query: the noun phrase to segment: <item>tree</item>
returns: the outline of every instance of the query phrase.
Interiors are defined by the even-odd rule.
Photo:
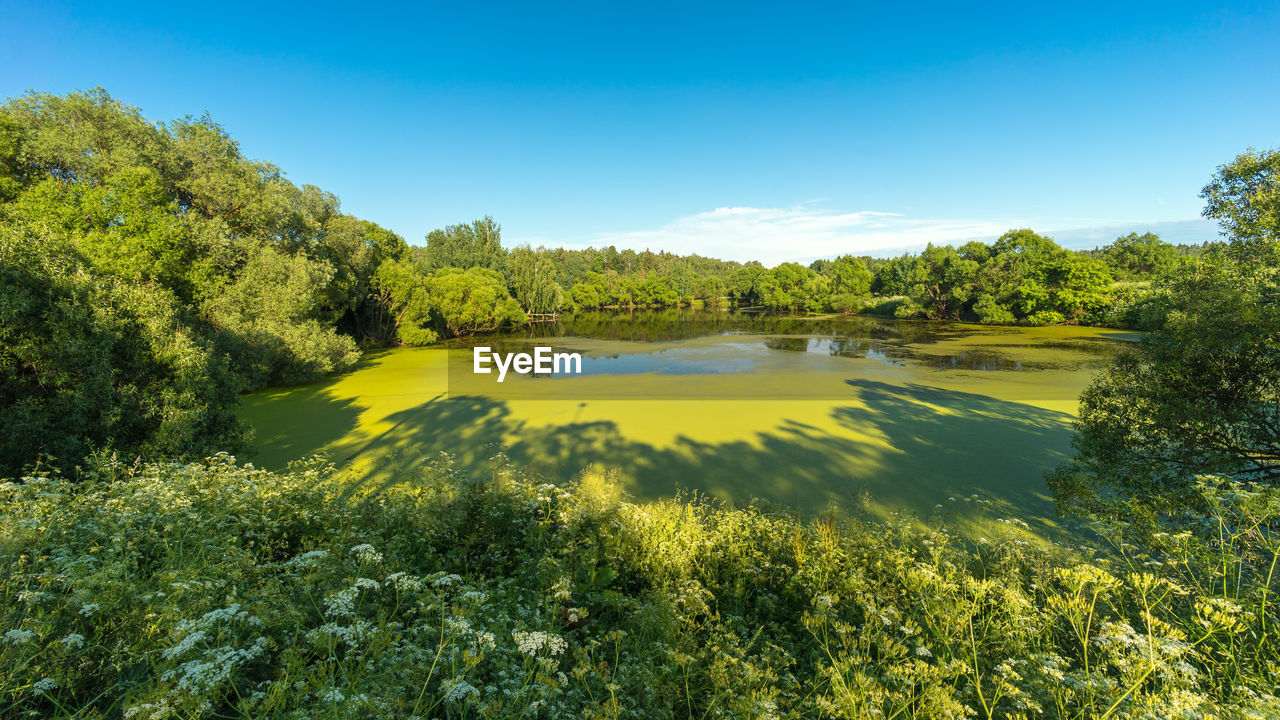
[[[760,278],[758,286],[760,302],[768,307],[779,309],[817,311],[822,309],[828,294],[828,280],[809,268],[797,263],[784,263],[764,273]]]
[[[405,260],[386,260],[379,266],[374,276],[373,285],[380,305],[389,319],[394,337],[400,342],[411,345],[425,345],[437,341],[438,335],[432,327],[432,300],[427,276],[412,262]]]
[[[1191,501],[1195,474],[1226,474],[1244,482],[1273,481],[1280,477],[1280,288],[1280,242],[1275,225],[1280,198],[1269,183],[1276,167],[1252,151],[1222,167],[1202,195],[1209,203],[1205,213],[1221,219],[1231,241],[1157,284],[1168,305],[1161,326],[1144,336],[1137,351],[1122,357],[1082,395],[1073,460],[1049,478],[1059,504],[1065,508],[1108,512],[1133,503],[1161,510]]]
[[[864,296],[869,295],[873,278],[866,266],[860,259],[848,255],[837,258],[826,265],[823,273],[830,281],[830,289],[833,294],[846,294],[856,296]]]
[[[426,263],[429,269],[434,270],[449,267],[464,269],[475,267],[485,268],[501,273],[506,272],[507,255],[500,242],[501,228],[492,217],[486,216],[471,223],[448,226],[442,230],[434,230],[427,235]]]
[[[953,247],[929,245],[920,255],[907,278],[907,294],[913,303],[926,317],[944,319],[957,318],[963,310],[972,293],[972,286],[980,267],[977,262],[963,258]]]
[[[1148,233],[1140,235],[1132,232],[1128,235],[1119,237],[1102,251],[1102,258],[1118,277],[1129,279],[1145,279],[1165,275],[1178,266],[1178,256],[1175,247],[1164,242],[1156,234]]]
[[[231,353],[239,370],[252,386],[309,381],[323,374],[352,368],[361,354],[351,337],[338,334],[332,326],[319,317],[334,270],[329,264],[299,255],[291,255],[265,244],[254,251],[235,279],[206,303],[203,309],[210,322],[221,331],[220,344]]]
[[[761,283],[766,277],[768,272],[759,262],[751,262],[734,272],[730,280],[729,285],[732,295],[741,302],[759,302],[761,295]]]
[[[556,268],[549,252],[542,249],[535,251],[526,246],[514,248],[509,261],[510,285],[515,299],[527,313],[553,313],[561,307],[564,297],[563,289],[556,279]]]
[[[901,296],[907,294],[910,283],[910,278],[916,273],[916,265],[920,262],[918,257],[905,254],[903,256],[892,258],[886,262],[875,272],[871,289],[874,294],[882,296]]]
[[[1220,167],[1212,180],[1202,191],[1201,195],[1206,201],[1205,216],[1217,220],[1221,225],[1224,234],[1238,243],[1252,243],[1256,241],[1264,244],[1280,239],[1280,150],[1262,151],[1250,149],[1230,162]]]
[[[242,386],[225,361],[182,314],[172,295],[155,285],[93,275],[66,240],[9,223],[0,223],[0,388],[0,476],[13,477],[38,459],[68,470],[91,452],[116,452],[128,459],[157,456],[188,458],[244,447],[248,433],[237,413]]]
[[[527,322],[528,318],[515,299],[510,296],[501,275],[492,270],[477,267],[468,269],[446,268],[437,271],[432,278],[428,289],[431,299],[432,310],[447,336],[468,335],[492,331],[509,324],[521,324]]]

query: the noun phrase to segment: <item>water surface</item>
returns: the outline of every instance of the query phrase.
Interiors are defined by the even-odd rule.
[[[363,482],[380,483],[413,478],[416,468],[448,451],[460,472],[484,475],[499,451],[555,481],[568,481],[592,462],[619,469],[633,495],[641,500],[697,490],[736,503],[758,498],[808,511],[964,516],[975,493],[1047,531],[1055,525],[1042,475],[1066,456],[1077,399],[1094,374],[1136,338],[1128,332],[1074,327],[1018,328],[900,321],[863,317],[793,317],[754,312],[668,311],[585,313],[500,336],[373,353],[353,372],[314,385],[265,391],[247,398],[245,414],[257,430],[258,462],[274,467],[307,453],[323,451]],[[471,346],[479,344],[507,353],[544,345],[583,355],[582,375],[518,376],[510,373],[502,384],[471,373]]]

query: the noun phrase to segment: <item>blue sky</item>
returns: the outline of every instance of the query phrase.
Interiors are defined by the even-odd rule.
[[[396,9],[370,3],[273,8],[271,3],[18,3],[0,5],[0,96],[14,96],[33,88],[57,93],[100,85],[157,121],[206,111],[229,128],[247,155],[278,163],[295,183],[314,183],[341,196],[345,210],[388,226],[416,244],[432,228],[490,214],[503,224],[505,242],[576,246],[608,244],[776,262],[996,236],[1012,226],[1032,226],[1074,246],[1092,246],[1122,231],[1153,228],[1174,240],[1212,239],[1216,230],[1199,218],[1199,191],[1217,166],[1247,147],[1280,146],[1280,3],[1143,3],[877,4],[421,3]]]

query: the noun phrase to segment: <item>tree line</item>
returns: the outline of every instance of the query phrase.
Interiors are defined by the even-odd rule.
[[[249,437],[235,410],[241,392],[270,385],[305,382],[355,365],[364,346],[432,343],[440,338],[488,332],[527,322],[529,314],[572,309],[743,304],[796,312],[860,312],[996,323],[1093,323],[1156,329],[1170,315],[1188,272],[1205,273],[1231,255],[1220,242],[1208,247],[1174,247],[1151,234],[1126,236],[1095,252],[1071,251],[1028,229],[1013,230],[992,242],[936,247],[890,259],[850,256],[774,266],[608,247],[577,250],[502,246],[500,225],[490,217],[434,230],[419,247],[372,222],[344,213],[336,196],[312,185],[295,186],[276,165],[246,158],[227,130],[206,115],[156,124],[100,89],[63,95],[32,93],[0,105],[0,421],[9,429],[0,441],[0,475],[45,457],[61,465],[96,451],[119,451],[132,456],[182,456],[244,446]],[[1210,216],[1226,218],[1232,203],[1216,190]]]

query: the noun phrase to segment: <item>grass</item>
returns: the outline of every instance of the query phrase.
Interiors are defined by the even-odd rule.
[[[77,482],[39,475],[0,486],[0,717],[156,718],[523,717],[997,718],[1264,717],[1279,703],[1274,574],[1280,494],[1206,481],[1207,520],[1187,530],[1151,534],[1121,526],[1101,529],[1114,545],[1106,552],[1030,543],[996,505],[967,498],[1002,531],[966,544],[937,520],[866,522],[774,512],[753,504],[734,510],[701,496],[634,504],[612,474],[591,469],[566,486],[547,484],[497,455],[483,476],[461,473],[448,455],[422,467],[415,478],[375,489],[313,462],[276,474],[220,456],[201,463],[124,467],[103,460]]]

